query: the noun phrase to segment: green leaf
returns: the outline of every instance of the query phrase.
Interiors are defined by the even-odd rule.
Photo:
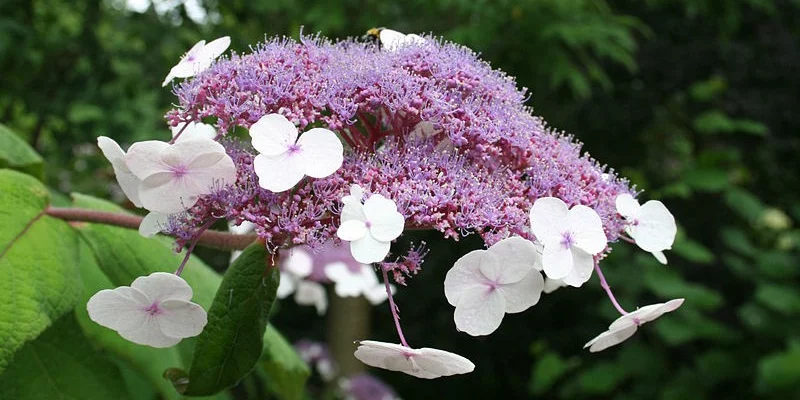
[[[117,399],[124,400],[130,398],[125,390],[125,383],[117,366],[103,355],[97,352],[81,331],[72,314],[67,314],[57,321],[46,331],[35,340],[28,343],[18,352],[14,361],[0,378],[0,398],[19,400],[52,399],[97,400]]]
[[[697,191],[712,192],[718,192],[724,190],[729,186],[730,182],[727,172],[723,170],[704,168],[697,169],[689,169],[685,171],[682,181]]]
[[[9,170],[0,170],[0,373],[7,367],[14,355],[26,342],[35,338],[57,319],[72,309],[79,296],[81,285],[78,274],[78,237],[67,223],[43,214],[49,202],[48,191],[42,184],[29,175]]]
[[[306,382],[310,375],[311,371],[304,361],[300,358],[292,346],[279,332],[270,325],[266,328],[264,339],[264,348],[259,364],[267,374],[267,388],[282,400],[298,400],[303,398]]]
[[[278,268],[266,264],[269,255],[263,243],[255,243],[247,248],[231,266],[224,276],[208,314],[208,323],[198,338],[193,360],[188,376],[189,381],[183,393],[189,395],[210,395],[232,386],[253,370],[261,355],[265,330],[270,310],[275,299],[279,280]]]
[[[770,284],[760,284],[756,289],[755,297],[759,302],[772,309],[787,315],[796,314],[800,313],[800,294],[798,294],[796,287],[786,285]]]
[[[44,169],[43,159],[39,154],[16,134],[3,124],[0,124],[0,168],[7,168],[17,170],[31,175],[39,179],[43,179]]]
[[[723,299],[722,295],[715,291],[697,284],[693,284],[685,281],[676,271],[662,267],[650,268],[645,270],[644,279],[646,285],[656,294],[664,299],[684,298],[691,302],[693,306],[706,310],[713,310],[719,308],[723,303]]]
[[[758,368],[758,372],[757,387],[760,392],[770,392],[775,390],[796,388],[797,383],[800,381],[800,343],[794,342],[787,351],[770,355],[763,358],[759,361]]]
[[[700,243],[688,238],[683,234],[678,234],[672,249],[678,254],[689,261],[697,263],[708,264],[714,261],[715,257],[713,253]]]
[[[766,207],[764,205],[761,200],[750,192],[739,188],[732,188],[725,192],[725,201],[728,206],[746,220],[750,222],[756,221],[763,213]]]
[[[618,386],[628,377],[629,373],[625,366],[617,363],[605,362],[601,362],[583,371],[578,377],[578,382],[580,386],[586,394],[608,394]]]
[[[531,393],[536,394],[541,394],[551,389],[560,378],[580,365],[580,359],[573,357],[566,360],[554,352],[548,352],[538,359],[532,373],[530,387]]]

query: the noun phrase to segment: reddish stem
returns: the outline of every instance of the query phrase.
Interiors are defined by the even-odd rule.
[[[387,269],[381,266],[382,274],[384,280],[385,288],[387,293],[390,306],[396,329],[400,339],[402,345],[408,348],[410,348],[404,337],[400,323],[399,318],[399,310],[394,302],[390,284],[388,276]]]
[[[627,315],[628,313],[621,306],[613,294],[610,287],[607,282],[599,266],[599,262],[595,262],[594,268],[597,273],[600,280],[601,286],[606,292],[609,298],[616,309],[623,315]]]

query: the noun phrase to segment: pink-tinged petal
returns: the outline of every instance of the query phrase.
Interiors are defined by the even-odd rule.
[[[424,378],[431,379],[446,376],[469,373],[473,371],[475,366],[471,361],[466,358],[456,354],[437,349],[427,348],[419,348],[420,355],[413,357],[420,369],[424,372],[426,376],[418,376]]]
[[[259,185],[263,188],[278,193],[288,190],[295,186],[305,176],[305,167],[302,163],[302,159],[293,154],[285,153],[275,157],[269,157],[262,154],[255,157],[254,162],[254,169],[256,174],[259,178]]]
[[[188,60],[191,56],[196,56],[205,45],[205,40],[201,40],[192,47],[170,71],[166,78],[162,83],[162,87],[166,85],[175,78],[188,77],[193,76],[194,70],[193,71],[194,63]]]
[[[414,357],[419,355],[419,350],[408,348],[401,345],[367,340],[359,341],[359,346],[353,355],[365,364],[375,367],[395,371],[404,372],[413,375],[414,371],[420,368],[411,361]]]
[[[119,185],[122,190],[130,201],[138,208],[142,206],[139,196],[139,187],[141,180],[131,172],[126,163],[126,155],[119,145],[114,140],[103,136],[97,138],[98,146],[101,150],[106,158],[111,162],[113,168]]]
[[[169,221],[169,216],[170,215],[156,212],[149,212],[142,220],[138,230],[140,235],[144,237],[152,237],[161,232],[165,228],[166,228]]]
[[[473,336],[481,336],[490,334],[496,330],[500,325],[505,314],[506,306],[505,299],[501,291],[485,286],[479,290],[474,291],[468,295],[462,295],[455,309],[454,316],[455,325],[458,330]]]
[[[185,178],[193,183],[190,185],[196,188],[196,192],[191,194],[200,195],[209,194],[217,187],[222,187],[228,184],[234,184],[236,181],[236,168],[232,160],[228,155],[223,153],[213,164],[201,167],[194,166],[194,163],[198,163],[215,158],[213,154],[207,154],[203,157],[196,158],[190,166],[190,170]]]
[[[565,226],[568,210],[567,205],[560,199],[552,197],[544,197],[536,200],[530,211],[529,215],[531,226],[531,230],[538,240],[545,245],[552,243],[559,243],[562,239],[562,232]]]
[[[639,247],[648,252],[655,252],[670,249],[674,241],[677,231],[677,229],[674,217],[660,201],[651,200],[645,203],[641,208],[638,223],[630,227],[631,234]]]
[[[157,212],[165,214],[170,214],[182,212],[191,207],[196,203],[198,199],[196,194],[197,190],[192,181],[176,178],[172,172],[162,172],[153,174],[144,179],[140,185],[140,190],[139,194],[143,207],[153,212]],[[187,187],[188,184],[192,185]]]
[[[129,287],[124,286],[111,290],[112,289],[101,290],[90,298],[87,304],[87,308],[90,319],[98,324],[117,331],[136,329],[145,323],[147,319],[147,314],[144,310],[148,305],[148,299],[141,293],[136,290]]]
[[[355,219],[351,219],[342,223],[337,230],[337,236],[341,239],[347,241],[354,241],[362,239],[366,235],[368,235],[368,230],[364,222]]]
[[[559,244],[545,245],[542,260],[543,269],[547,277],[554,279],[564,279],[572,270],[574,265],[573,254],[571,250]]]
[[[618,196],[615,201],[616,209],[619,214],[628,219],[637,218],[639,214],[640,205],[636,199],[634,199],[632,195],[626,193]]]
[[[187,124],[179,125],[171,128],[171,131],[173,138],[180,132],[181,134],[176,141],[176,143],[194,139],[209,139],[213,140],[217,135],[217,130],[213,125],[196,122],[190,122]],[[183,125],[187,125],[185,129]]]
[[[285,261],[282,265],[285,271],[287,271],[296,276],[302,278],[309,276],[313,269],[313,257],[306,251],[299,247],[294,247],[289,249]]]
[[[353,272],[344,262],[335,262],[328,265],[325,269],[326,275],[330,277],[336,284],[335,289],[336,294],[340,297],[355,297],[360,296],[365,293],[369,289],[378,285],[377,278],[372,268],[363,264],[358,272]]]
[[[132,282],[131,287],[145,294],[150,301],[155,302],[162,302],[168,300],[176,300],[187,301],[191,300],[193,293],[191,287],[180,277],[174,274],[162,272],[156,272],[147,276],[139,277]]]
[[[651,253],[657,261],[663,265],[667,265],[668,261],[663,251],[654,251],[656,252],[651,252]]]
[[[637,331],[637,325],[630,325],[618,330],[610,330],[602,333],[587,343],[584,348],[589,347],[589,352],[598,352],[618,344],[628,339]]]
[[[544,288],[544,280],[541,273],[532,269],[523,279],[517,282],[503,285],[497,288],[505,298],[505,313],[518,313],[524,311],[538,303]]]
[[[312,305],[316,308],[318,315],[324,315],[328,305],[327,294],[323,286],[315,282],[300,280],[297,285],[297,289],[294,298],[297,303],[301,305]]]
[[[573,248],[572,251],[573,267],[569,274],[562,279],[563,283],[570,286],[577,287],[581,286],[590,279],[594,268],[594,259],[591,255],[578,248]]]
[[[607,238],[603,230],[603,226],[599,215],[591,208],[581,205],[577,205],[568,211],[567,221],[567,225],[570,232],[572,232],[575,246],[583,250],[592,255],[598,254],[606,248],[607,242]]]
[[[343,222],[351,220],[356,220],[362,222],[368,221],[364,211],[364,207],[362,203],[353,201],[345,202],[341,212],[341,221]]]
[[[205,311],[201,306],[187,301],[177,300],[168,300],[159,304],[159,308],[160,312],[153,317],[156,318],[162,333],[169,337],[182,338],[197,336],[201,333],[207,322],[207,315]]]
[[[343,160],[343,146],[340,140],[332,131],[321,128],[314,128],[301,135],[297,143],[300,148],[306,164],[306,174],[311,177],[316,178],[323,178],[329,176],[335,172],[341,167]]]
[[[536,263],[541,257],[537,248],[532,242],[521,237],[516,236],[504,239],[491,246],[488,251],[495,255],[498,259],[498,264],[500,267],[498,276],[492,277],[485,272],[484,273],[488,278],[501,284],[506,284],[520,281],[524,278],[533,270]]]
[[[405,222],[405,218],[397,210],[395,202],[378,194],[374,194],[364,204],[364,213],[370,225],[369,229],[372,236],[381,241],[388,242],[394,240],[402,234]]]
[[[152,141],[135,142],[129,149],[125,157],[127,166],[134,175],[143,180],[149,176],[156,173],[169,171],[168,167],[162,160],[161,153],[171,146],[165,142],[150,140]]]
[[[121,336],[127,340],[137,344],[150,346],[156,348],[165,348],[174,346],[182,340],[182,338],[171,337],[162,333],[158,324],[155,318],[150,317],[144,324],[137,328],[131,330],[119,331],[120,336]]]
[[[166,164],[172,166],[176,166],[180,165],[190,167],[190,170],[208,167],[217,163],[220,159],[226,155],[225,148],[219,143],[212,139],[204,138],[194,138],[179,141],[165,148],[161,153],[162,160]]]
[[[685,299],[681,298],[671,300],[665,303],[654,304],[654,305],[643,307],[636,311],[641,311],[637,316],[640,325],[644,323],[652,321],[660,317],[664,314],[674,311],[682,305]]]
[[[103,154],[107,160],[113,164],[120,162],[124,165],[125,153],[116,141],[108,137],[102,136],[97,137],[97,144]]]
[[[444,289],[446,298],[451,305],[456,306],[462,298],[469,296],[476,291],[486,288],[487,278],[483,275],[481,266],[485,264],[490,265],[497,265],[497,257],[485,250],[475,250],[463,256],[456,261],[454,265],[447,273],[444,282]]]
[[[294,124],[281,114],[269,114],[263,116],[255,123],[250,128],[249,133],[252,139],[252,146],[261,154],[270,157],[275,157],[287,152],[290,146],[295,144],[298,135],[298,131]]]
[[[369,234],[366,234],[360,239],[350,242],[351,249],[351,253],[356,261],[366,264],[383,261],[390,249],[390,243],[378,241]]]
[[[200,54],[196,57],[200,60],[208,59],[212,60],[212,61],[220,56],[227,50],[230,45],[231,41],[229,36],[225,36],[216,39],[203,46],[199,53]]]

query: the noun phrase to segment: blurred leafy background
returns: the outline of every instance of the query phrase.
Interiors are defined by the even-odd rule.
[[[684,296],[688,302],[678,311],[646,327],[628,343],[596,355],[580,348],[615,317],[596,281],[580,290],[562,289],[525,313],[507,316],[499,332],[479,340],[457,332],[441,288],[443,276],[458,255],[480,246],[477,241],[444,242],[432,235],[419,235],[433,248],[422,273],[397,295],[411,343],[450,350],[472,359],[478,367],[471,375],[426,382],[386,371],[374,371],[406,398],[606,398],[631,399],[800,398],[800,117],[800,3],[796,0],[524,0],[416,0],[400,2],[381,0],[259,1],[229,0],[5,0],[0,2],[0,120],[46,158],[45,181],[62,193],[77,191],[122,201],[109,164],[95,150],[94,137],[106,134],[126,143],[169,135],[162,117],[174,98],[159,84],[171,66],[195,41],[229,35],[240,53],[267,36],[318,32],[333,39],[361,35],[371,27],[384,26],[406,32],[428,32],[475,49],[491,64],[517,77],[518,85],[531,88],[534,111],[554,126],[576,135],[592,155],[633,180],[648,198],[662,199],[682,226],[667,268],[659,265],[649,255],[621,242],[604,265],[612,285],[627,308]],[[326,337],[325,324],[310,311],[284,303],[274,322],[291,340]],[[387,306],[373,310],[373,340],[394,340]],[[209,253],[212,265],[226,258]]]

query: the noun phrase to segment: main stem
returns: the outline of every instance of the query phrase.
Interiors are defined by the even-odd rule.
[[[197,235],[191,242],[183,259],[181,263],[175,273],[175,275],[180,276],[190,257],[194,249],[197,244],[200,237],[216,220],[215,219],[211,219],[199,228]]]
[[[133,229],[138,229],[143,218],[134,215],[76,208],[49,207],[44,211],[47,215],[67,221],[99,223]],[[225,232],[206,230],[198,237],[196,244],[221,250],[243,250],[257,239],[257,235],[253,234],[245,235],[238,235]]]
[[[628,313],[621,306],[615,297],[602,272],[599,266],[599,262],[595,261],[594,268],[597,273],[600,280],[601,286],[606,292],[609,298],[616,309],[623,315],[627,315]]]
[[[392,314],[396,328],[398,334],[402,345],[405,347],[410,348],[405,339],[400,325],[399,316],[399,312],[397,307],[394,302],[390,284],[388,276],[387,269],[381,266],[382,273],[387,294]]]

